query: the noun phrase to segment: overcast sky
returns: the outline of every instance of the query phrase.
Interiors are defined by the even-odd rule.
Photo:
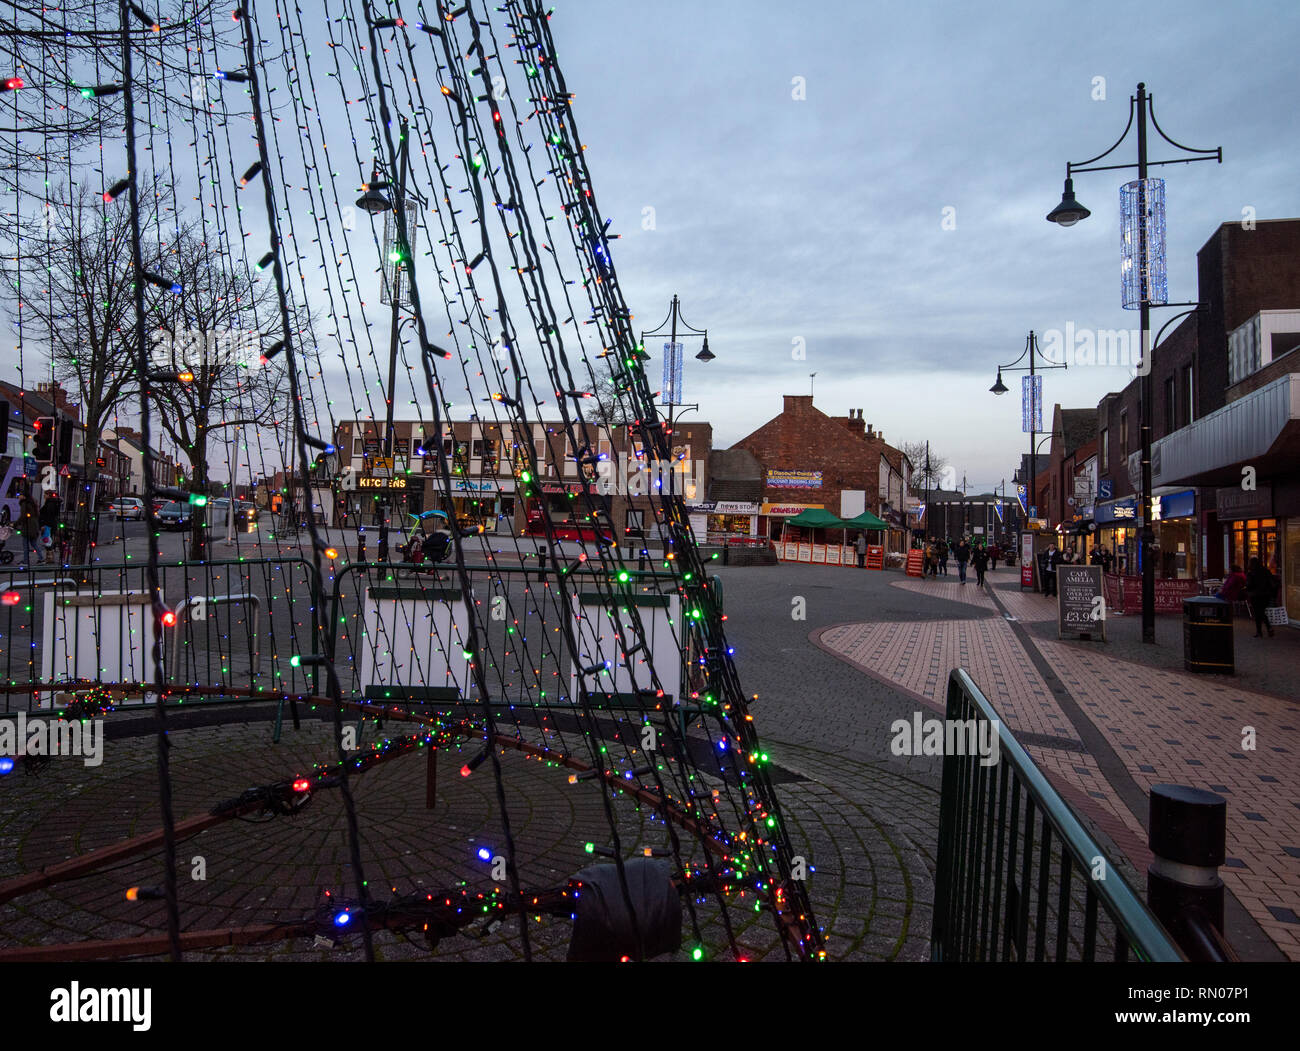
[[[696,362],[699,340],[688,340],[684,395],[715,428],[715,446],[726,447],[780,412],[783,394],[808,394],[813,371],[816,406],[834,416],[857,408],[892,443],[929,440],[978,491],[1009,479],[1029,441],[1020,431],[1019,376],[1008,373],[1002,399],[987,393],[999,365],[1020,356],[1031,328],[1050,350],[1052,332],[1136,329],[1138,314],[1120,308],[1118,190],[1135,172],[1080,174],[1075,192],[1094,215],[1070,230],[1043,219],[1060,198],[1065,165],[1106,151],[1124,130],[1137,81],[1146,81],[1162,128],[1188,147],[1223,147],[1224,160],[1153,169],[1168,180],[1169,299],[1195,299],[1195,253],[1223,222],[1298,216],[1296,163],[1300,102],[1294,59],[1300,8],[1295,1],[1104,3],[775,2],[771,0],[557,0],[551,25],[602,214],[613,219],[613,257],[638,330],[658,327],[677,292],[686,322],[709,331],[712,363]],[[383,413],[378,357],[355,357],[351,376],[327,354],[326,381],[336,418]],[[1088,407],[1129,382],[1131,368],[1080,366],[1045,377],[1045,406]],[[389,315],[374,293],[376,248],[365,230],[346,239],[359,260],[370,339],[386,343]],[[331,152],[341,200],[349,200],[369,163],[371,145]],[[356,128],[346,124],[334,88],[320,88],[331,139],[364,133],[365,115],[355,106]],[[482,390],[459,395],[452,376],[453,417],[480,408]],[[1132,134],[1105,164],[1136,162],[1136,133]],[[658,388],[662,340],[649,340],[651,389]],[[319,46],[310,65],[325,85],[333,62]],[[1151,130],[1151,160],[1180,156]],[[260,255],[260,207],[245,215]],[[412,384],[403,376],[396,404],[409,411]],[[261,474],[263,454],[250,454],[246,469]],[[431,270],[423,263],[421,285],[434,295]],[[242,171],[247,156],[222,160]]]
[[[857,407],[890,441],[929,439],[980,487],[1008,478],[1029,440],[1020,431],[1019,377],[1005,377],[1013,392],[998,399],[988,393],[997,365],[1020,356],[1028,330],[1136,329],[1139,315],[1120,307],[1118,187],[1137,173],[1101,172],[1078,176],[1075,193],[1094,215],[1069,230],[1043,220],[1060,198],[1065,164],[1101,154],[1121,135],[1140,79],[1154,96],[1156,118],[1171,137],[1189,147],[1223,147],[1224,160],[1154,169],[1168,180],[1169,300],[1195,299],[1195,254],[1221,222],[1240,221],[1248,206],[1260,218],[1296,217],[1298,96],[1294,58],[1300,9],[1293,1],[1244,3],[816,3],[560,0],[551,23],[604,214],[614,217],[616,267],[639,324],[658,326],[675,291],[689,324],[709,329],[712,364],[687,359],[686,400],[699,401],[721,447],[779,413],[783,393],[808,393],[814,370],[816,406],[835,416]],[[1047,374],[1045,406],[1088,407],[1132,377],[1125,368],[1079,368]],[[1136,131],[1106,163],[1136,163]],[[1177,155],[1151,132],[1151,160]],[[806,360],[792,357],[802,339]]]

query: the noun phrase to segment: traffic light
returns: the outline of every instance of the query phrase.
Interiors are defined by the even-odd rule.
[[[59,434],[58,451],[58,463],[63,464],[72,464],[72,459],[75,425],[74,421],[67,419],[61,419],[58,423]]]
[[[51,461],[55,422],[54,417],[39,417],[34,422],[33,458],[40,463],[47,463]]]

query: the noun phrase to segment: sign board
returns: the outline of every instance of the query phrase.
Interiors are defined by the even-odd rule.
[[[1042,416],[1042,377],[1038,375],[1030,376],[1022,376],[1022,429],[1023,433],[1038,432],[1043,431]]]
[[[573,634],[577,642],[577,656],[571,663],[569,700],[576,705],[580,702],[580,691],[599,694],[632,694],[656,689],[652,673],[661,685],[668,704],[681,704],[684,676],[684,651],[678,642],[676,625],[680,623],[680,598],[676,595],[636,595],[619,599],[637,605],[641,631],[634,634],[630,627],[619,628],[608,614],[609,600],[602,594],[579,594],[572,596]],[[635,653],[627,653],[632,638],[643,644]]]
[[[383,443],[382,438],[376,435],[366,435],[363,439],[363,448],[364,454],[367,458],[381,456],[383,449]]]
[[[394,467],[394,458],[390,457],[376,456],[371,459],[370,467],[373,469],[392,470]]]
[[[408,488],[406,476],[394,477],[382,477],[364,476],[357,479],[356,484],[357,489],[366,490],[404,490]]]
[[[1022,536],[1021,574],[1020,586],[1034,588],[1033,549],[1033,535],[1025,532]]]
[[[1102,567],[1061,563],[1056,566],[1058,601],[1058,637],[1063,638],[1068,631],[1089,637],[1100,628],[1101,636],[1105,641],[1105,599],[1103,593]]]
[[[1106,479],[1101,479],[1098,484],[1098,499],[1103,500],[1108,500],[1113,498],[1113,480],[1108,478]]]
[[[924,570],[924,553],[922,549],[916,548],[908,550],[905,572],[907,576],[922,577]]]
[[[786,471],[768,469],[765,485],[770,488],[794,489],[798,488],[817,489],[822,488],[822,471]]]

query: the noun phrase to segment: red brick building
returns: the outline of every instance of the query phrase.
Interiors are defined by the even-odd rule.
[[[904,550],[907,545],[905,522],[901,514],[912,467],[900,450],[886,444],[882,434],[863,421],[862,410],[851,410],[847,417],[831,417],[814,407],[812,396],[786,395],[782,412],[732,446],[750,452],[763,468],[760,533],[778,537],[785,520],[808,508],[821,508],[848,519],[866,510],[896,525],[885,539],[890,550]]]

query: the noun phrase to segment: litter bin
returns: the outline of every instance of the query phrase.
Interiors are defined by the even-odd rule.
[[[1235,674],[1232,604],[1213,596],[1198,596],[1183,601],[1184,666],[1189,672],[1228,674]]]

